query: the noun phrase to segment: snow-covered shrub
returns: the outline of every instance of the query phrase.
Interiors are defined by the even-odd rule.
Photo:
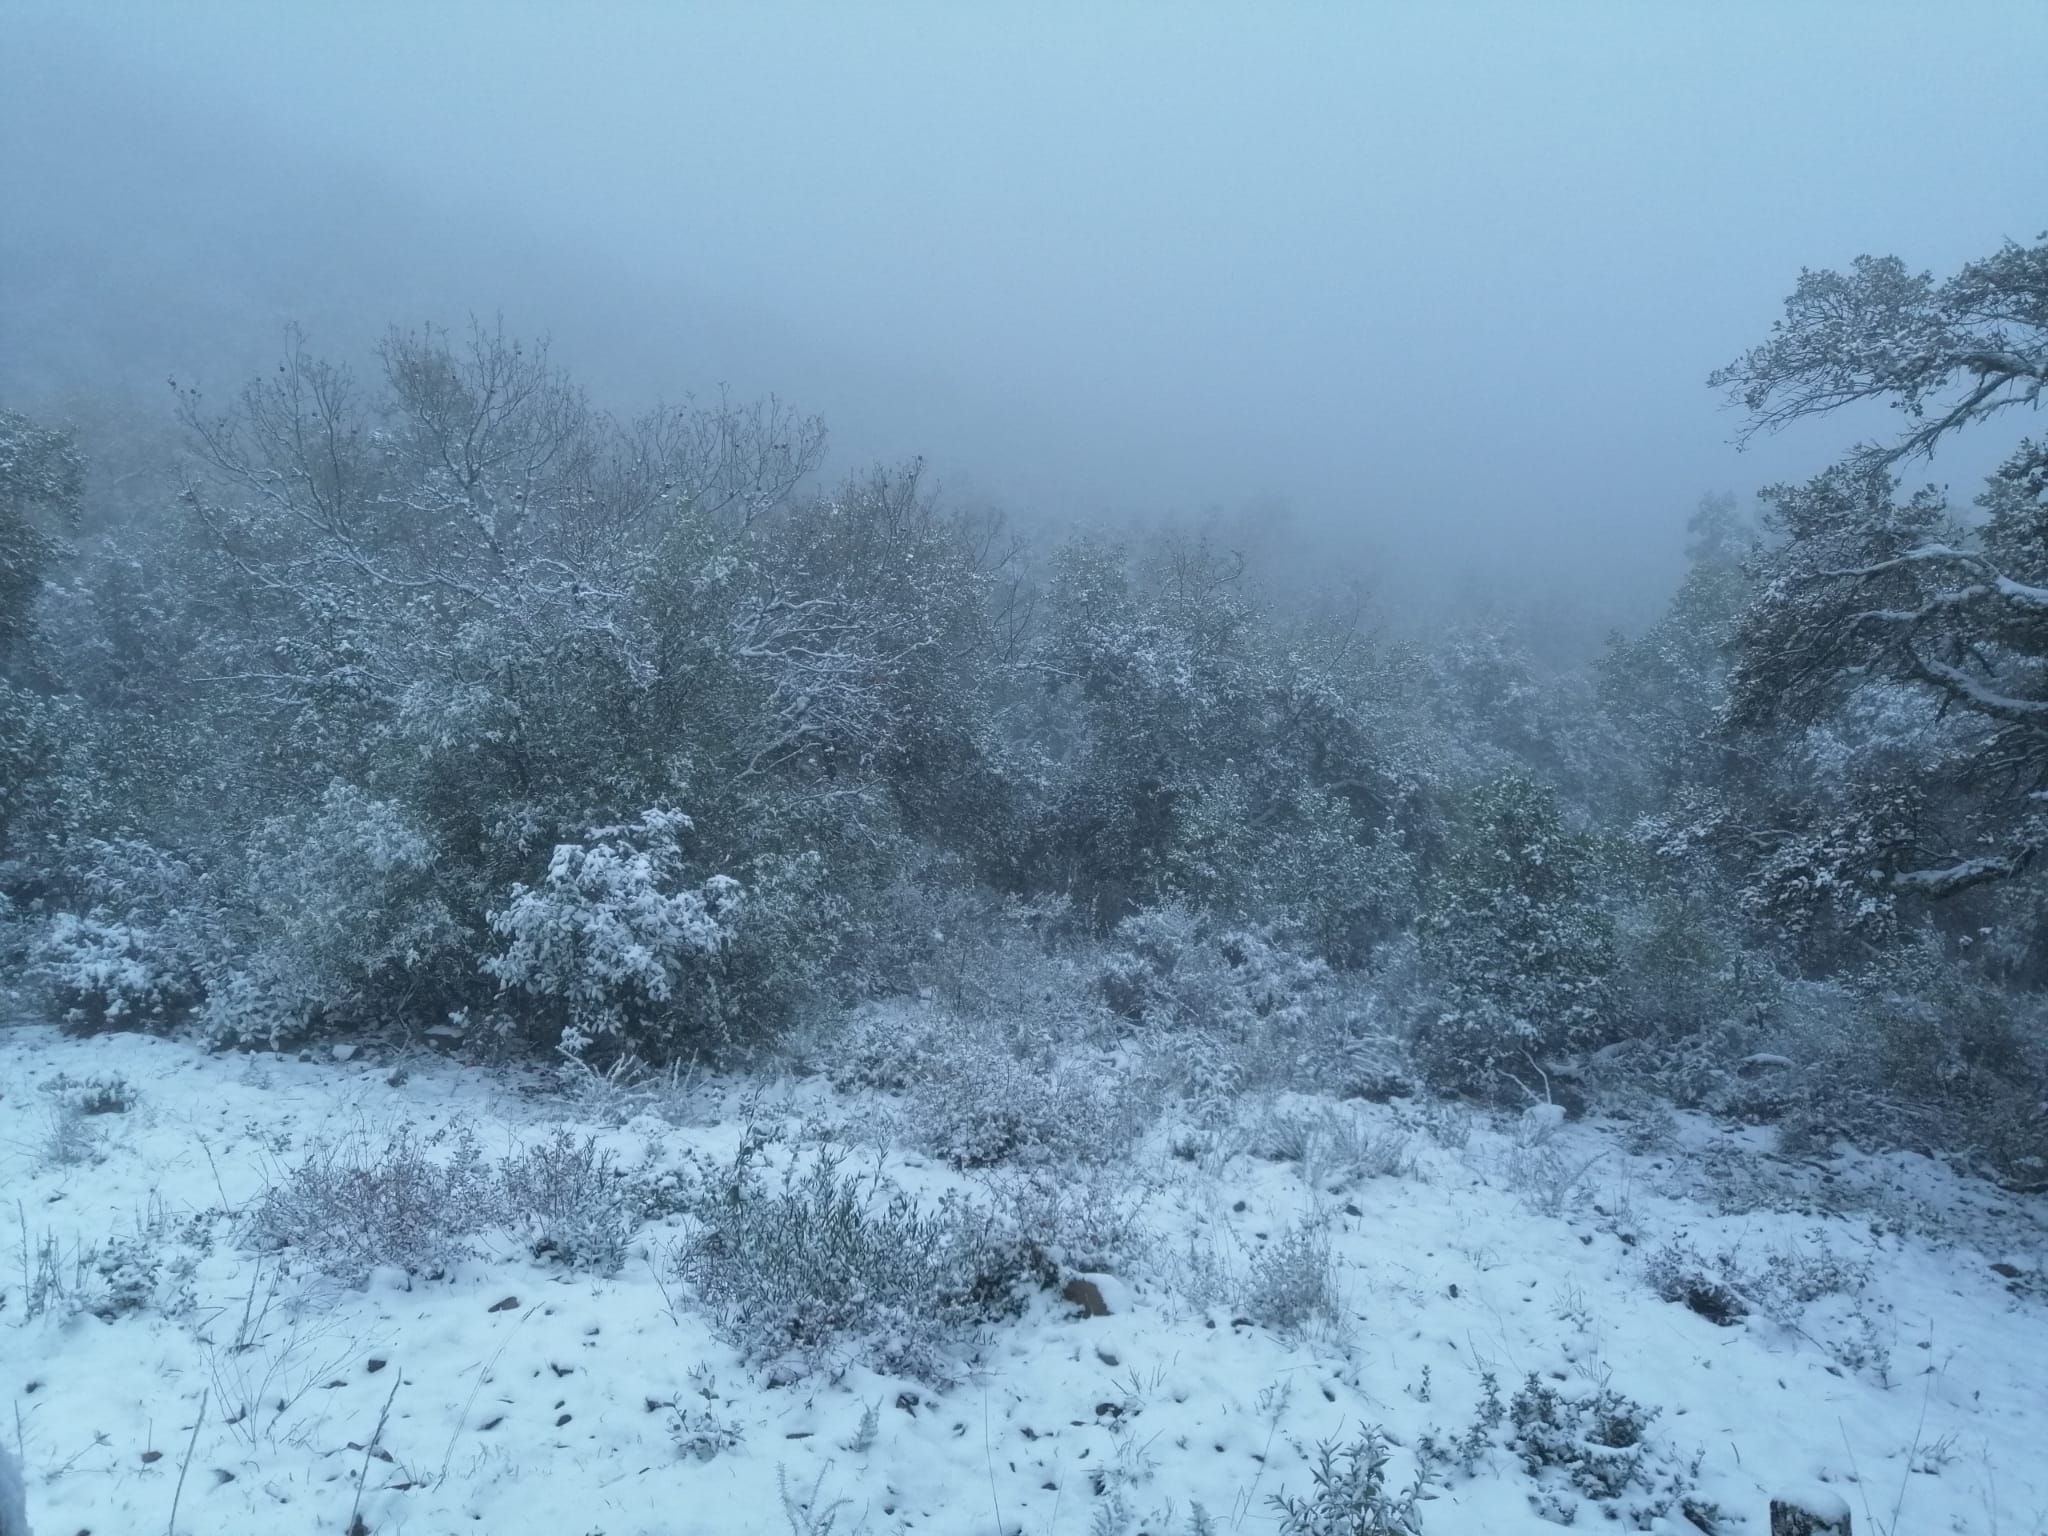
[[[250,1237],[261,1249],[289,1249],[301,1263],[343,1283],[360,1284],[377,1268],[394,1268],[424,1279],[444,1276],[471,1251],[472,1239],[499,1220],[499,1189],[472,1133],[465,1129],[435,1137],[448,1142],[446,1156],[436,1159],[409,1128],[400,1128],[379,1144],[361,1132],[319,1147],[271,1180],[251,1210]]]
[[[439,852],[432,837],[403,807],[337,781],[309,809],[267,821],[257,832],[241,872],[237,944],[211,977],[204,1019],[208,1032],[222,1044],[277,1046],[325,1031],[381,1022],[377,1009],[389,998],[446,985],[463,941],[461,928],[437,889]]]
[[[1420,1474],[1405,1491],[1397,1493],[1387,1485],[1393,1446],[1381,1429],[1368,1427],[1349,1445],[1340,1448],[1335,1440],[1319,1442],[1311,1472],[1313,1491],[1307,1498],[1273,1495],[1269,1502],[1279,1512],[1281,1536],[1420,1536],[1425,1486]]]
[[[185,956],[167,948],[153,928],[85,915],[58,912],[30,944],[30,975],[47,990],[60,1025],[67,1034],[82,1035],[125,1029],[161,1030],[177,1022],[198,999],[200,988]]]
[[[1157,1085],[1145,1062],[1106,1042],[1106,1021],[1088,999],[1055,988],[1007,1013],[984,1008],[965,1013],[941,1006],[888,1004],[866,1008],[833,1023],[815,1046],[827,1074],[840,1090],[901,1093],[907,1102],[905,1133],[912,1142],[960,1169],[1013,1164],[1098,1164],[1118,1158],[1144,1133],[1157,1109]]]
[[[926,1063],[909,1091],[912,1133],[917,1144],[959,1169],[984,1168],[1004,1164],[1093,1165],[1121,1157],[1144,1132],[1154,1111],[1143,1082],[1114,1054],[1043,1042],[1037,1046],[991,1029],[973,1040],[954,1034]]]
[[[523,1005],[522,1030],[538,1044],[555,1045],[570,1056],[632,1054],[657,1062],[731,1044],[744,1025],[768,1022],[815,980],[838,923],[820,859],[813,855],[764,855],[748,865],[745,882],[722,873],[693,878],[680,840],[692,823],[680,811],[655,807],[633,824],[598,828],[584,842],[558,844],[538,885],[513,885],[507,901],[489,920],[501,947],[484,961],[484,970]]]
[[[845,1172],[839,1159],[820,1148],[807,1161],[793,1160],[772,1180],[759,1169],[766,1138],[753,1132],[695,1214],[696,1227],[675,1251],[676,1271],[709,1310],[716,1327],[748,1360],[814,1370],[836,1359],[858,1359],[882,1371],[936,1381],[952,1374],[952,1350],[973,1328],[1016,1312],[1024,1257],[996,1239],[990,1219],[954,1198],[926,1207],[884,1180]]]
[[[558,844],[539,886],[514,885],[506,906],[491,915],[491,926],[505,946],[483,964],[501,985],[553,1005],[559,1016],[554,1029],[565,1053],[579,1057],[594,1044],[624,1046],[635,1039],[666,1030],[657,1019],[674,1007],[702,1006],[688,984],[731,939],[742,896],[738,883],[721,875],[686,886],[678,837],[690,820],[677,810],[658,808],[645,811],[637,824],[595,829],[588,842]],[[720,1021],[712,1019],[707,1032],[716,1040]]]
[[[150,1310],[173,1318],[189,1311],[196,1302],[196,1268],[210,1243],[202,1232],[175,1224],[155,1202],[126,1229],[117,1228],[104,1242],[73,1241],[68,1247],[54,1232],[45,1232],[31,1244],[24,1230],[20,1272],[24,1280],[23,1309],[26,1318],[49,1316],[64,1319],[91,1316],[107,1323]]]
[[[989,1181],[992,1205],[1004,1236],[1020,1250],[1035,1249],[1061,1272],[1128,1273],[1149,1254],[1152,1238],[1143,1217],[1149,1190],[1106,1168],[1084,1169],[1049,1167],[1002,1173]]]
[[[1451,855],[1420,922],[1421,959],[1434,995],[1415,1021],[1414,1051],[1425,1073],[1441,1088],[1488,1098],[1543,1099],[1542,1079],[1553,1060],[1599,1046],[1613,1026],[1611,1012],[1612,932],[1600,902],[1591,840],[1568,829],[1555,795],[1528,779],[1508,776],[1476,792],[1462,819]]]
[[[551,1137],[504,1160],[500,1166],[501,1195],[506,1222],[524,1238],[535,1257],[547,1257],[572,1268],[610,1275],[620,1267],[639,1224],[635,1188],[613,1157],[588,1136],[580,1141],[566,1128],[558,1128]]]
[[[1881,1313],[1864,1295],[1871,1274],[1867,1264],[1834,1253],[1818,1238],[1807,1247],[1787,1246],[1752,1263],[1733,1247],[1708,1256],[1682,1237],[1660,1245],[1644,1259],[1644,1278],[1660,1299],[1684,1306],[1719,1326],[1733,1326],[1756,1315],[1821,1349],[1833,1362],[1849,1371],[1868,1371],[1881,1381],[1888,1378],[1891,1349],[1879,1320]]]
[[[1295,1334],[1317,1324],[1340,1328],[1345,1320],[1332,1243],[1325,1222],[1312,1217],[1292,1224],[1253,1255],[1239,1294],[1238,1305],[1256,1322],[1284,1333]]]
[[[1219,922],[1184,905],[1170,904],[1135,914],[1117,927],[1098,966],[1096,986],[1113,1011],[1139,1028],[1171,1073],[1174,1088],[1207,1119],[1227,1119],[1244,1092],[1259,1088],[1352,1092],[1384,1076],[1366,1010],[1354,1006],[1323,962],[1284,943],[1271,933]]]
[[[139,1102],[139,1093],[125,1077],[118,1073],[93,1074],[85,1077],[75,1077],[65,1073],[60,1073],[40,1084],[40,1091],[53,1096],[66,1108],[87,1117],[128,1113]]]
[[[1718,1326],[1733,1326],[1749,1313],[1750,1305],[1738,1283],[1743,1277],[1729,1277],[1727,1260],[1710,1260],[1688,1241],[1673,1238],[1652,1251],[1644,1260],[1644,1278],[1653,1292],[1666,1302],[1682,1305]]]
[[[1665,1516],[1686,1508],[1707,1513],[1690,1495],[1699,1473],[1700,1457],[1683,1460],[1649,1438],[1650,1426],[1661,1413],[1605,1386],[1588,1393],[1567,1393],[1531,1372],[1508,1404],[1508,1447],[1539,1486],[1530,1501],[1537,1512],[1562,1525],[1575,1523],[1581,1498],[1592,1501],[1605,1516],[1639,1530],[1660,1529]]]

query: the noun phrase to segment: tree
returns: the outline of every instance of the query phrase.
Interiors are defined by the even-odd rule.
[[[1807,482],[1768,490],[1767,528],[1777,541],[1753,562],[1759,592],[1738,623],[1729,717],[1740,728],[1822,724],[1860,695],[1868,708],[1888,710],[1908,700],[1939,745],[1914,792],[1929,811],[1868,840],[1864,874],[1897,895],[1943,897],[2019,875],[2048,843],[2048,439],[2023,439],[1989,478],[1974,516],[1959,514],[1931,487],[1901,496],[1900,466],[2010,412],[2039,410],[2048,381],[2048,235],[2032,245],[2011,244],[1940,282],[1891,258],[1860,258],[1847,274],[1805,271],[1767,341],[1709,379],[1748,413],[1743,437],[1864,402],[1885,401],[1907,422],[1889,441],[1867,443]]]
[[[50,529],[75,522],[82,496],[84,461],[68,433],[41,426],[16,412],[0,410],[0,855],[6,851],[11,829],[28,805],[36,782],[47,772],[56,751],[47,682],[29,656],[36,602],[46,567],[57,549]]]
[[[1612,1027],[1610,978],[1614,968],[1613,934],[1600,902],[1592,843],[1567,826],[1554,793],[1524,776],[1508,776],[1475,791],[1455,831],[1451,855],[1418,925],[1422,954],[1437,995],[1416,1036],[1417,1055],[1430,1078],[1446,1088],[1493,1097],[1514,1084],[1540,1097],[1544,1076],[1564,1058],[1603,1043],[1602,1031]]]

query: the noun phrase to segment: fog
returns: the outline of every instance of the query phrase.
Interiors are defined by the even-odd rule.
[[[0,393],[33,407],[179,375],[224,390],[275,353],[289,318],[329,352],[358,350],[387,324],[500,313],[513,330],[551,335],[557,357],[608,404],[717,389],[777,393],[829,422],[832,472],[922,454],[950,495],[998,504],[1033,525],[1212,514],[1240,532],[1284,522],[1299,560],[1321,573],[1352,567],[1393,607],[1420,595],[1518,606],[1583,636],[1654,610],[1666,592],[1694,500],[1813,470],[1858,430],[1839,420],[1738,452],[1705,374],[1763,336],[1798,271],[1885,252],[1937,271],[2038,230],[2048,179],[2037,141],[2010,126],[2048,54],[2048,7],[2002,6],[1002,7],[10,6],[0,58]]]

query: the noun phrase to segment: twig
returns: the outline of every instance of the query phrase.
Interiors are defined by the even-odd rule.
[[[181,1464],[166,1530],[166,1536],[175,1536],[175,1523],[183,1488],[196,1446],[196,1442],[210,1399],[210,1387],[202,1391],[202,1398],[185,1454]]]
[[[541,1306],[537,1303],[525,1311],[491,1357],[481,1368],[453,1432],[438,1472],[434,1486],[438,1487],[445,1483],[455,1447],[467,1422],[476,1397],[498,1361],[519,1329]]]
[[[372,1435],[366,1444],[346,1536],[356,1536],[365,1529],[360,1523],[360,1504],[366,1482],[369,1463],[388,1421],[388,1414],[402,1380],[402,1371],[395,1372],[391,1390],[381,1410]]]
[[[1003,1536],[1004,1527],[993,1464],[989,1425],[988,1394],[984,1386],[984,1443],[985,1461],[996,1522],[996,1536]]]

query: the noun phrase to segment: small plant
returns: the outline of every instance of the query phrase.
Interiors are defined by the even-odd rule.
[[[1426,1494],[1421,1475],[1404,1491],[1396,1494],[1387,1488],[1391,1446],[1383,1432],[1375,1427],[1366,1429],[1352,1444],[1340,1448],[1334,1440],[1319,1443],[1312,1472],[1313,1492],[1308,1498],[1274,1495],[1269,1501],[1279,1513],[1282,1536],[1418,1536],[1422,1529],[1420,1505]]]
[[[821,1504],[823,1486],[832,1468],[828,1461],[821,1469],[807,1495],[793,1490],[788,1480],[786,1469],[778,1466],[778,1488],[782,1509],[793,1536],[829,1536],[835,1530],[839,1513],[849,1505],[849,1500],[842,1498]]]
[[[1489,1370],[1481,1376],[1481,1395],[1472,1420],[1460,1434],[1446,1441],[1436,1429],[1424,1434],[1417,1442],[1417,1462],[1429,1475],[1454,1466],[1466,1477],[1474,1475],[1479,1464],[1494,1447],[1499,1430],[1506,1417],[1497,1376]],[[1425,1368],[1423,1401],[1427,1401],[1428,1377]]]
[[[96,1074],[82,1079],[61,1073],[39,1085],[44,1093],[53,1095],[64,1108],[81,1116],[92,1117],[128,1113],[139,1100],[138,1091],[120,1074]]]
[[[836,1351],[849,1351],[880,1369],[932,1380],[948,1375],[948,1348],[978,1326],[1015,1312],[1024,1256],[992,1238],[988,1220],[956,1199],[926,1209],[876,1174],[865,1179],[842,1171],[841,1159],[820,1148],[806,1164],[793,1160],[772,1184],[757,1167],[768,1137],[753,1130],[697,1214],[696,1230],[676,1249],[676,1271],[711,1308],[715,1325],[751,1361],[790,1361],[814,1369]]]
[[[1538,1486],[1530,1502],[1545,1517],[1567,1525],[1577,1516],[1575,1494],[1596,1503],[1610,1519],[1623,1519],[1637,1529],[1649,1530],[1674,1508],[1703,1509],[1691,1497],[1701,1460],[1681,1461],[1649,1439],[1649,1428],[1660,1413],[1603,1385],[1589,1395],[1568,1395],[1531,1372],[1509,1404],[1509,1447]]]
[[[1645,1277],[1653,1291],[1664,1301],[1681,1305],[1720,1327],[1733,1326],[1749,1313],[1750,1305],[1726,1276],[1724,1267],[1705,1258],[1692,1243],[1676,1238],[1655,1249],[1644,1262]]]
[[[1241,1305],[1256,1321],[1284,1332],[1296,1333],[1317,1322],[1340,1326],[1343,1316],[1331,1242],[1326,1227],[1318,1220],[1296,1223],[1253,1257],[1241,1296]]]
[[[841,1447],[851,1454],[864,1456],[872,1449],[879,1435],[881,1400],[877,1399],[871,1403],[864,1403],[858,1426],[853,1434]]]
[[[361,1284],[376,1267],[391,1267],[415,1277],[440,1278],[471,1251],[473,1237],[496,1222],[500,1193],[473,1136],[467,1129],[453,1133],[447,1158],[437,1161],[406,1128],[376,1147],[360,1134],[315,1150],[268,1185],[254,1206],[250,1233],[260,1248],[292,1250],[304,1263],[343,1283]]]
[[[50,1107],[42,1151],[43,1160],[51,1167],[69,1168],[98,1163],[102,1158],[102,1137],[92,1123],[79,1109],[68,1103],[60,1103]]]
[[[608,1275],[620,1269],[639,1224],[633,1188],[611,1154],[599,1148],[594,1138],[577,1139],[565,1128],[558,1128],[551,1137],[505,1160],[499,1168],[503,1207],[508,1222],[524,1236],[532,1253],[574,1268]]]
[[[679,1453],[699,1462],[709,1462],[724,1452],[740,1445],[744,1437],[737,1421],[723,1417],[710,1407],[679,1406],[673,1410],[670,1423],[671,1433]]]

